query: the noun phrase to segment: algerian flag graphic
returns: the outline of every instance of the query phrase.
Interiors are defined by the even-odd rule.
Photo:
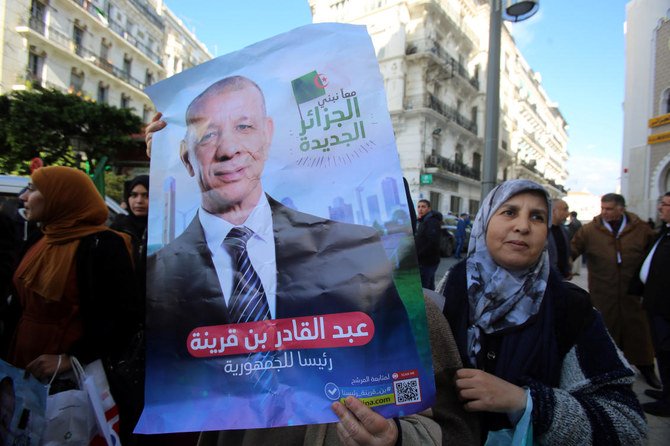
[[[297,104],[301,104],[326,94],[324,86],[316,70],[315,70],[291,81],[294,96],[296,100]]]

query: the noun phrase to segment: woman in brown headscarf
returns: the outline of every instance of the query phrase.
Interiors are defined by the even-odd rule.
[[[21,315],[11,343],[8,355],[9,362],[28,371],[39,379],[46,381],[53,377],[60,376],[71,369],[70,357],[75,355],[83,364],[101,358],[104,364],[113,363],[128,343],[137,325],[136,286],[133,277],[130,242],[122,235],[104,226],[108,213],[105,203],[88,176],[82,172],[69,167],[45,167],[35,171],[32,176],[32,182],[19,198],[25,203],[26,219],[40,222],[43,235],[27,249],[13,277],[13,281],[20,304]]]

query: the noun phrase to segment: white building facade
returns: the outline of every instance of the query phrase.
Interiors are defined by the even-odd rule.
[[[1,0],[0,5],[1,40],[0,55],[0,94],[28,88],[52,88],[77,94],[91,100],[131,110],[147,123],[155,112],[150,99],[142,92],[144,88],[177,72],[210,59],[210,53],[159,0]]]
[[[626,28],[625,32],[626,50],[626,69],[624,107],[624,124],[622,166],[622,193],[626,199],[628,208],[644,219],[650,218],[657,219],[656,204],[659,196],[670,190],[670,0],[633,0],[626,5]]]
[[[484,143],[484,123],[489,14],[488,0],[309,0],[314,22],[342,22],[366,25],[375,47],[384,82],[402,168],[414,199],[426,198],[442,213],[476,213],[480,204]],[[567,175],[564,164],[567,160],[567,126],[557,107],[551,102],[541,86],[540,79],[529,67],[517,49],[507,29],[503,27],[501,66],[501,119],[498,179],[530,178],[547,185],[553,196],[562,196]]]

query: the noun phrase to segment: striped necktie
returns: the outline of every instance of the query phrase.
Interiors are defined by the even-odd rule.
[[[271,315],[265,293],[260,278],[253,267],[247,252],[247,242],[253,233],[248,227],[233,227],[224,241],[224,245],[228,247],[232,258],[234,267],[233,291],[228,304],[231,323],[239,323],[259,321],[269,319]]]
[[[231,323],[241,323],[265,320],[271,318],[268,302],[260,278],[253,267],[247,252],[247,242],[253,233],[248,227],[233,227],[224,241],[224,245],[228,247],[234,266],[233,290],[228,305]],[[273,393],[277,386],[275,377],[271,370],[257,371],[253,373],[254,388],[266,395],[266,398]],[[245,361],[263,363],[274,356],[274,352],[261,352],[248,355]]]

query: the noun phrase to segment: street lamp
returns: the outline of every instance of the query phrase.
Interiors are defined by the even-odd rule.
[[[530,17],[536,13],[539,7],[539,0],[527,0],[523,1],[506,0],[505,4],[506,4],[505,10],[503,10],[503,19],[514,22],[522,21]]]
[[[481,195],[482,204],[487,194],[497,185],[497,159],[499,142],[500,82],[500,68],[501,30],[503,17],[507,20],[516,22],[524,20],[535,14],[539,7],[539,0],[505,0],[505,9],[501,6],[502,0],[491,0],[491,4],[487,82],[485,122],[485,139],[483,177]]]

